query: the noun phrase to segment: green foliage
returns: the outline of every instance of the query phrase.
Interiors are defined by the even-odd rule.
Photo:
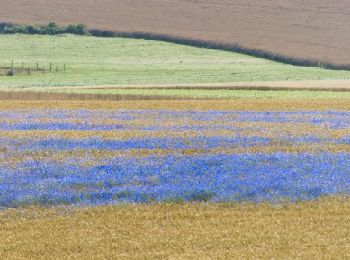
[[[83,24],[71,24],[67,26],[60,26],[53,22],[51,22],[47,25],[22,25],[5,23],[1,23],[0,26],[0,34],[14,34],[18,33],[27,34],[32,34],[51,35],[55,35],[67,33],[79,35],[89,35],[89,33],[87,29],[87,26]]]
[[[63,28],[60,28],[56,23],[50,22],[52,23],[49,23],[43,31],[47,33],[44,34],[54,35],[62,33],[64,33],[64,32]]]
[[[83,24],[72,24],[68,25],[66,29],[66,33],[69,33],[79,35],[87,35],[88,33],[87,26]]]

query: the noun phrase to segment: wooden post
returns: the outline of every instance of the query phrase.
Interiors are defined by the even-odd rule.
[[[38,60],[36,66],[37,64],[37,70],[39,70],[39,63]]]
[[[50,62],[49,69],[51,72],[52,68],[52,63]]]
[[[14,63],[12,59],[11,65],[10,74],[12,77],[14,75],[13,70]]]
[[[24,64],[22,60],[22,70],[24,68]]]
[[[66,64],[64,63],[63,69],[65,72],[66,66]]]
[[[31,73],[29,66],[27,69],[28,74],[30,75]]]

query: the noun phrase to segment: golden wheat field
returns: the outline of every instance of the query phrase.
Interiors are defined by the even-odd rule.
[[[3,185],[1,203],[5,208],[0,211],[0,257],[4,259],[101,259],[151,259],[168,258],[175,259],[290,258],[345,259],[350,257],[350,207],[347,192],[347,155],[350,149],[346,140],[350,130],[346,127],[349,108],[347,99],[317,99],[283,99],[195,100],[114,101],[92,100],[3,100],[0,105],[1,163],[7,170],[0,173]],[[227,196],[195,188],[209,180],[207,189],[212,186],[215,192],[231,181],[238,181],[249,190],[264,188],[254,194],[242,188],[230,201],[223,202]],[[227,160],[236,160],[238,166],[245,159],[248,163],[242,166],[248,173],[241,172],[235,180],[222,167],[231,167]],[[167,193],[174,185],[185,188],[175,198]],[[194,175],[184,182],[172,177],[180,174]],[[225,178],[219,186],[212,182],[212,174],[221,173],[214,178]],[[281,182],[273,176],[284,176],[284,171],[292,177]],[[240,139],[247,138],[244,145],[228,138],[236,136]],[[112,167],[118,167],[118,173],[127,179],[117,179]],[[157,193],[166,197],[157,199],[151,191],[156,188]],[[313,167],[326,170],[308,173]],[[150,167],[150,175],[139,176]],[[187,168],[189,163],[204,168]],[[12,190],[17,190],[20,197],[14,198]],[[290,169],[300,169],[298,176]],[[215,138],[215,146],[211,147],[211,138]],[[159,162],[165,161],[165,165],[154,162],[155,157]],[[281,195],[292,199],[280,200]],[[170,138],[163,148],[160,144]],[[117,204],[107,202],[111,197]],[[157,189],[169,184],[163,191]],[[156,173],[164,176],[160,180]],[[277,195],[268,196],[270,191]],[[310,132],[316,140],[310,139]],[[327,168],[334,172],[331,176]],[[286,180],[289,186],[283,186]]]
[[[350,257],[350,223],[349,215],[350,211],[349,200],[344,198],[329,198],[311,202],[307,202],[281,206],[242,204],[244,205],[226,204],[164,204],[125,206],[114,206],[91,208],[38,208],[32,207],[15,210],[5,210],[0,213],[1,237],[0,254],[3,259],[59,259],[68,258],[85,259],[110,258],[119,259],[157,259],[161,258],[184,259],[214,259],[251,258],[267,259],[276,258],[311,259],[346,259]]]

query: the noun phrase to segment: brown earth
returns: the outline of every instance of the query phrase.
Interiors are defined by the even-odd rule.
[[[350,64],[350,2],[346,0],[298,0],[290,1],[286,0],[272,1],[248,0],[210,0],[206,1],[190,0],[149,0],[145,1],[133,0],[83,0],[64,0],[58,1],[36,0],[31,1],[23,0],[0,0],[0,22],[29,23],[39,24],[54,21],[62,24],[73,23],[85,23],[91,28],[128,32],[137,31],[156,33],[195,39],[215,41],[222,43],[237,43],[246,48],[260,49],[293,57],[320,60],[340,65]]]

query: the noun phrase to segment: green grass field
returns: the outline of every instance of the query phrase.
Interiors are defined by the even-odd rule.
[[[350,79],[350,71],[335,71],[318,68],[311,68],[291,66],[245,55],[224,51],[204,49],[156,41],[116,38],[100,38],[68,35],[52,36],[24,35],[0,35],[0,67],[9,67],[13,59],[15,67],[20,67],[23,61],[25,67],[36,68],[36,62],[41,67],[45,65],[46,73],[32,71],[31,76],[25,73],[13,77],[1,76],[0,81],[0,87],[30,87],[104,85],[157,84],[206,83],[299,80],[338,79]],[[53,71],[58,64],[60,71],[47,73],[49,62],[53,62]],[[220,92],[219,96],[227,96],[226,92]],[[66,72],[61,71],[66,62]],[[204,92],[200,96],[207,96]]]

